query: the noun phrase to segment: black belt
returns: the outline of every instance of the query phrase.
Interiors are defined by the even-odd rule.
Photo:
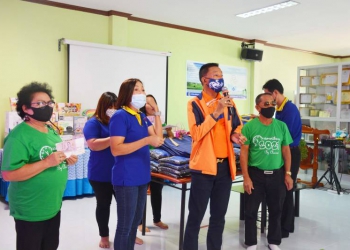
[[[300,147],[298,146],[290,146],[289,145],[290,149],[294,149]]]
[[[280,169],[268,170],[263,170],[256,167],[250,166],[250,169],[256,170],[264,173],[265,174],[274,174],[274,173],[283,169],[283,167],[279,168]]]
[[[217,158],[217,163],[223,163],[223,162],[228,160],[228,158]]]

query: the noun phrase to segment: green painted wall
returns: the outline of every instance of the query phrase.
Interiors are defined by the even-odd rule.
[[[292,99],[296,85],[297,71],[297,66],[330,63],[334,63],[334,59],[310,54],[280,49],[259,45],[264,51],[263,62],[251,62],[239,60],[240,46],[241,42],[232,40],[131,21],[121,17],[109,17],[75,11],[15,0],[0,0],[0,84],[1,88],[0,103],[0,148],[3,144],[5,112],[10,110],[9,97],[14,97],[22,86],[32,81],[48,82],[52,87],[56,101],[62,102],[66,101],[67,93],[67,59],[66,46],[62,46],[62,51],[58,52],[58,39],[62,38],[97,43],[117,45],[150,50],[167,51],[173,53],[169,60],[168,115],[168,124],[180,124],[187,128],[187,121],[186,106],[189,98],[185,96],[186,90],[186,61],[217,62],[221,64],[248,68],[249,87],[248,92],[252,99],[261,91],[261,87],[266,80],[277,77],[284,84],[287,96]],[[240,114],[254,112],[253,100],[237,101]],[[147,92],[147,82],[145,88]]]

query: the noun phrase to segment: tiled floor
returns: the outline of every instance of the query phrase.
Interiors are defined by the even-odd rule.
[[[310,189],[301,191],[301,198],[300,217],[296,219],[296,230],[288,239],[284,239],[280,247],[284,250],[345,250],[350,249],[349,231],[350,223],[350,198],[348,194],[338,195],[329,192],[325,189]],[[72,200],[64,200],[62,210],[61,235],[60,250],[99,250],[98,243],[99,239],[97,226],[94,217],[95,197]],[[144,236],[138,235],[144,240],[144,244],[140,246],[136,245],[134,250],[177,250],[179,238],[180,191],[166,186],[163,191],[163,221],[169,224],[169,230],[163,230],[153,227],[151,221],[151,211],[149,200],[147,206],[148,225],[151,231]],[[222,250],[245,249],[243,245],[244,233],[244,223],[239,220],[239,193],[232,193],[227,215]],[[15,250],[15,232],[13,218],[8,215],[7,205],[0,201],[0,250]],[[112,213],[110,223],[111,241],[113,239],[116,223],[115,203],[113,203]],[[204,226],[200,232],[200,250],[206,249],[205,238],[208,229]],[[258,249],[267,249],[266,235],[258,233]],[[342,188],[349,187],[349,178],[342,177]],[[203,221],[203,226],[207,225],[209,217],[208,212]],[[298,176],[306,180],[310,180],[309,175],[302,174]]]

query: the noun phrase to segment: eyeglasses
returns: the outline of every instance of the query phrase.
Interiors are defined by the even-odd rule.
[[[267,101],[262,104],[266,107],[267,107],[271,105],[272,106],[276,106],[277,105],[276,101],[272,101],[270,102]]]
[[[43,101],[40,101],[31,103],[32,105],[34,104],[39,108],[44,108],[46,106],[53,107],[55,106],[55,102],[53,101],[49,101],[47,102]]]
[[[215,74],[216,75],[212,75],[212,77],[203,76],[205,77],[203,78],[210,79],[214,79],[219,78],[217,79],[222,78],[223,78],[223,75]]]

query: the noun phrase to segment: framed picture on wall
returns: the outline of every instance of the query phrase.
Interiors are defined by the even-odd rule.
[[[321,77],[321,83],[322,85],[326,85],[330,86],[333,85],[337,85],[338,78],[338,74],[336,73],[329,73],[325,74],[322,74]]]
[[[326,103],[326,95],[322,94],[313,94],[312,96],[312,100],[311,102],[315,104]]]
[[[341,93],[341,104],[350,104],[350,90],[342,90]],[[335,105],[338,101],[338,95],[336,95],[335,101]]]
[[[342,71],[342,84],[345,85],[349,85],[350,83],[350,68],[343,68]]]
[[[306,87],[311,85],[311,76],[301,76],[300,79],[300,86],[302,87]]]
[[[321,77],[319,76],[312,76],[311,79],[311,84],[312,86],[316,86],[320,85],[320,81]]]
[[[300,104],[311,104],[312,99],[312,95],[311,94],[301,93],[300,96]]]

